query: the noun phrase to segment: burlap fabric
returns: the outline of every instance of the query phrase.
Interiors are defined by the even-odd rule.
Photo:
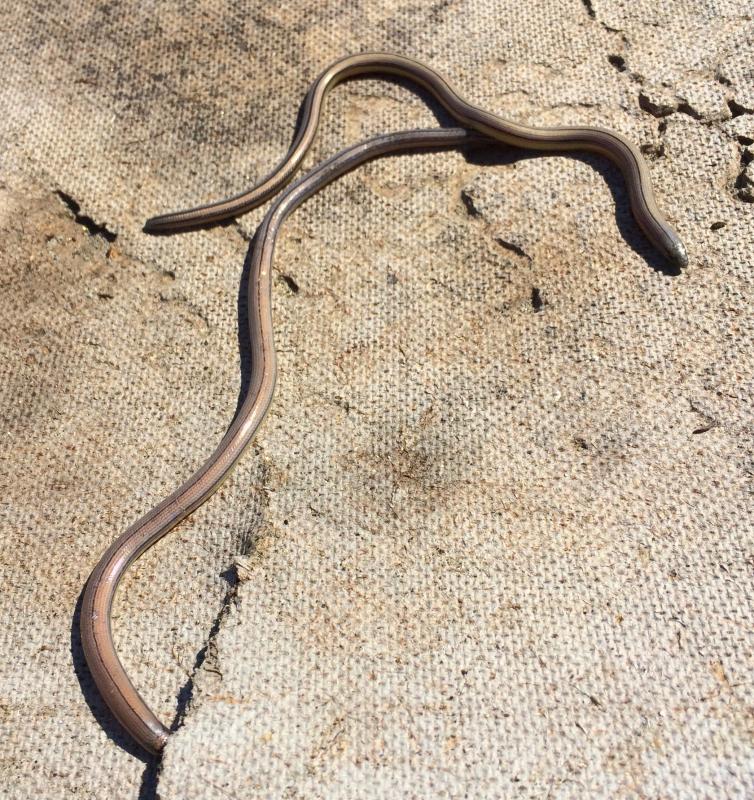
[[[241,3],[7,3],[2,14],[0,153],[2,411],[3,723],[1,784],[12,798],[623,798],[745,797],[754,783],[752,696],[752,319],[749,308],[754,260],[754,30],[749,2],[583,2]],[[120,653],[138,688],[175,732],[160,765],[130,744],[101,703],[84,666],[75,625],[78,598],[89,571],[113,537],[188,476],[213,449],[232,417],[248,370],[241,283],[247,246],[263,210],[212,230],[158,238],[140,232],[146,216],[237,192],[264,174],[288,149],[301,99],[311,80],[335,57],[364,50],[387,50],[421,58],[443,73],[472,102],[532,125],[589,124],[615,128],[646,150],[659,201],[689,247],[690,267],[674,275],[646,242],[631,217],[620,173],[599,156],[537,155],[501,148],[392,157],[360,168],[312,200],[289,220],[277,252],[274,303],[280,371],[274,408],[231,479],[212,501],[138,562],[119,595],[114,624]],[[328,101],[322,131],[306,164],[377,132],[448,122],[437,106],[402,83],[366,79],[338,88]]]

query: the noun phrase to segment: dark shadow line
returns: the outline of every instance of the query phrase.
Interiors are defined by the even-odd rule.
[[[142,780],[137,798],[137,800],[158,800],[158,783],[161,766],[161,759],[157,756],[152,756],[152,760],[148,762],[145,770],[142,776]]]
[[[142,226],[142,232],[150,236],[159,237],[171,237],[178,234],[197,231],[208,230],[215,228],[225,228],[234,226],[237,223],[235,218],[216,221],[211,221],[203,223],[197,223],[177,229],[153,230],[147,230]]]
[[[259,232],[258,228],[248,245],[247,252],[243,262],[237,297],[237,339],[240,364],[240,384],[236,406],[231,424],[235,421],[248,394],[252,375],[251,336],[249,318],[249,290],[252,256]]]

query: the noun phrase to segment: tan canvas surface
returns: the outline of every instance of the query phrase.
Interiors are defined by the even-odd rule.
[[[0,56],[0,319],[2,431],[2,637],[0,787],[11,798],[659,798],[751,796],[754,774],[752,587],[752,288],[754,260],[754,28],[749,2],[580,2],[200,3],[72,2],[4,4]],[[266,173],[287,150],[305,89],[326,64],[348,52],[393,51],[427,61],[473,103],[531,125],[590,124],[618,129],[646,151],[659,202],[686,242],[691,265],[673,275],[631,218],[621,175],[595,155],[534,155],[505,147],[382,158],[345,177],[294,213],[277,248],[274,311],[280,370],[274,408],[222,492],[139,561],[119,593],[114,623],[119,652],[135,684],[174,733],[160,763],[131,745],[101,702],[85,669],[76,628],[77,606],[86,577],[112,538],[184,480],[214,448],[233,416],[248,366],[239,290],[247,247],[264,209],[212,230],[157,238],[140,231],[146,216],[238,192]],[[404,82],[353,81],[331,94],[309,166],[347,144],[384,131],[449,123],[437,106]]]

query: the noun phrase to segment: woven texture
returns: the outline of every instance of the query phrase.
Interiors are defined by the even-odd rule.
[[[497,2],[328,3],[81,3],[17,4],[4,9],[0,93],[0,394],[4,443],[0,516],[4,670],[0,679],[0,783],[11,798],[499,798],[744,798],[754,784],[752,476],[754,472],[751,298],[754,261],[754,27],[748,2]],[[135,564],[117,597],[114,624],[119,653],[135,684],[162,719],[176,728],[161,762],[143,755],[110,717],[86,672],[77,632],[77,606],[86,577],[114,536],[176,487],[211,453],[233,416],[248,368],[242,290],[246,249],[264,209],[212,230],[154,238],[140,232],[145,217],[235,193],[267,173],[287,151],[305,89],[326,64],[344,54],[381,49],[419,58],[444,74],[464,99],[531,125],[589,124],[616,129],[643,147],[660,205],[688,245],[690,266],[674,275],[636,228],[619,171],[597,155],[536,155],[503,147],[395,156],[367,164],[313,198],[290,218],[275,254],[274,317],[280,365],[274,405],[255,441],[219,494]],[[308,164],[377,132],[449,123],[443,111],[403,81],[353,80],[332,93]]]

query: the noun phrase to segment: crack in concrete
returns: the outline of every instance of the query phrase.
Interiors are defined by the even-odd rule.
[[[178,692],[176,712],[169,729],[173,733],[186,724],[192,705],[198,677],[201,671],[216,673],[222,680],[222,674],[217,653],[216,641],[233,609],[238,610],[241,602],[238,593],[242,580],[238,569],[246,569],[246,557],[253,551],[256,539],[246,534],[239,542],[238,552],[232,557],[231,564],[221,575],[227,582],[228,586],[219,610],[202,645],[196,654],[193,665],[185,682]],[[260,458],[261,470],[260,483],[262,490],[259,494],[260,501],[259,518],[263,517],[265,510],[269,505],[269,494],[264,490],[270,475],[270,471],[264,460]],[[152,800],[157,797],[155,781],[155,793],[139,800]],[[255,449],[259,452],[258,444]]]
[[[640,149],[646,155],[654,159],[662,157],[665,151],[663,138],[667,125],[667,118],[675,114],[682,114],[703,125],[716,128],[735,142],[739,154],[738,163],[734,168],[737,177],[728,185],[734,199],[747,203],[754,203],[754,153],[751,148],[754,139],[746,134],[727,129],[723,123],[754,114],[754,110],[736,100],[734,83],[722,74],[719,65],[715,70],[691,71],[688,76],[713,81],[725,88],[725,105],[730,116],[726,118],[724,111],[714,114],[709,112],[705,113],[684,95],[683,90],[665,92],[666,85],[654,87],[643,87],[639,93],[638,100],[640,109],[661,121],[658,127],[659,143],[642,145]],[[608,60],[621,72],[626,72],[625,59],[609,56]],[[634,73],[629,73],[629,77],[643,84],[643,79]]]
[[[741,201],[748,203],[754,203],[754,151],[749,147],[740,147],[740,156],[739,171],[734,183],[733,188],[734,196]]]
[[[229,584],[220,609],[214,620],[204,643],[197,653],[191,670],[185,683],[178,692],[176,713],[170,727],[171,734],[177,731],[184,723],[192,701],[197,675],[201,669],[210,670],[217,660],[217,654],[215,642],[225,619],[229,614],[232,607],[238,607],[238,592],[239,580],[237,568],[235,564],[222,574]],[[214,671],[221,675],[220,670],[215,666]]]
[[[584,7],[590,19],[592,19],[606,31],[612,33],[620,33],[621,31],[609,25],[597,17],[592,0],[581,0]]]
[[[625,72],[627,68],[625,58],[618,54],[608,54],[608,61],[617,71],[621,72]]]
[[[677,110],[678,106],[672,100],[663,98],[652,97],[647,91],[643,90],[639,92],[638,100],[640,109],[657,118],[662,118],[671,115]]]
[[[736,118],[745,115],[754,113],[754,107],[750,108],[740,104],[734,98],[730,98],[726,101],[731,114],[731,118]]]
[[[507,240],[500,236],[496,236],[494,240],[505,249],[529,260],[530,261],[532,260],[531,256],[519,245],[512,241]]]
[[[183,726],[190,709],[198,673],[201,669],[210,670],[207,665],[217,660],[215,642],[225,619],[229,614],[232,607],[238,607],[239,602],[237,596],[239,581],[237,569],[235,564],[222,574],[229,584],[219,611],[214,620],[204,643],[195,656],[194,663],[183,686],[178,690],[176,712],[169,728],[171,735]],[[138,800],[155,800],[159,797],[158,786],[163,762],[160,756],[154,756],[148,763],[142,779]],[[214,670],[221,675],[219,669]]]
[[[117,233],[113,232],[104,224],[99,224],[91,217],[81,213],[81,205],[69,194],[59,189],[54,192],[69,210],[73,216],[75,222],[85,227],[91,236],[99,236],[109,243],[114,242],[117,238]]]
[[[481,210],[476,206],[473,195],[465,186],[460,193],[461,199],[468,213],[471,217],[478,218],[482,216]]]

